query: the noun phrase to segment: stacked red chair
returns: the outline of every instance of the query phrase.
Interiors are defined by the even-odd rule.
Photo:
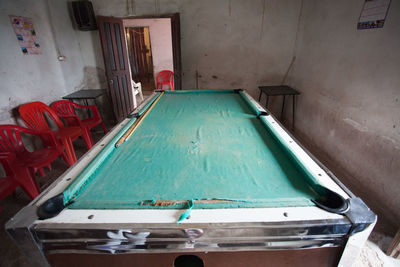
[[[8,153],[8,158],[5,158],[7,164],[10,168],[10,173],[15,173],[14,167],[19,168],[27,168],[32,179],[36,184],[36,179],[33,179],[38,171],[41,176],[45,176],[44,167],[46,167],[51,171],[51,164],[57,157],[62,156],[66,161],[67,158],[62,147],[56,143],[58,142],[51,133],[40,133],[30,129],[15,125],[0,125],[0,153]],[[27,150],[21,138],[21,134],[24,134],[32,136],[38,136],[47,141],[43,148],[35,150],[31,152]]]
[[[21,117],[25,123],[28,127],[39,132],[43,134],[47,133],[53,136],[57,141],[57,145],[62,146],[66,153],[66,161],[68,165],[71,165],[77,161],[76,155],[74,149],[72,142],[80,136],[82,136],[89,150],[92,147],[91,142],[85,136],[81,128],[76,126],[66,127],[64,125],[60,119],[55,112],[55,111],[45,104],[41,102],[32,102],[27,104],[20,106],[19,111]],[[59,129],[53,131],[50,126],[46,118],[46,116],[54,122]],[[45,145],[51,145],[51,142],[48,137],[44,136],[43,135],[42,140],[44,140]]]
[[[61,100],[53,103],[51,107],[56,113],[60,117],[61,117],[67,126],[77,126],[81,128],[83,132],[83,138],[88,141],[92,147],[93,145],[93,140],[90,131],[92,128],[98,125],[101,125],[105,133],[107,133],[107,130],[103,121],[102,120],[98,110],[96,106],[92,105],[93,106],[83,106],[67,100]],[[77,114],[76,115],[75,109],[83,109],[90,110],[92,115],[91,117],[81,120]]]
[[[46,133],[39,133],[30,129],[15,125],[0,125],[0,162],[6,173],[6,177],[0,178],[0,199],[4,198],[8,195],[14,192],[17,187],[21,186],[24,191],[33,199],[39,194],[40,188],[35,177],[37,172],[42,176],[44,176],[44,166],[51,170],[51,164],[57,157],[62,156],[66,159],[66,156],[61,146],[57,145],[57,141],[52,134]],[[42,148],[31,152],[27,150],[22,140],[21,134],[25,134],[31,136],[36,136],[45,137],[46,140],[51,146],[46,145]]]
[[[27,194],[32,200],[41,192],[37,189],[37,185],[36,181],[32,179],[31,175],[27,168],[21,168],[17,162],[15,153],[5,152],[0,152],[0,163],[6,173],[6,177],[0,177],[0,200],[2,200],[12,193],[14,193],[17,187],[21,187]],[[2,210],[0,206],[0,211]]]

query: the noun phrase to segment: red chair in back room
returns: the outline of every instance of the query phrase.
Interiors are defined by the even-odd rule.
[[[158,89],[156,90],[163,90],[163,86],[165,85],[169,85],[171,90],[174,90],[174,74],[172,71],[168,70],[164,70],[160,72],[159,73],[156,78],[157,84],[156,88]]]
[[[89,150],[91,146],[90,140],[87,140],[83,134],[83,132],[80,127],[65,127],[64,125],[55,112],[50,107],[45,104],[41,102],[30,102],[32,103],[25,104],[19,107],[19,112],[21,117],[25,123],[28,127],[41,133],[52,133],[58,142],[59,145],[62,145],[65,150],[67,158],[66,160],[68,165],[71,165],[77,161],[76,155],[73,146],[72,141],[76,140],[80,136],[82,136]],[[55,123],[58,129],[53,131],[50,127],[45,115]],[[48,138],[43,138],[46,145],[49,145],[49,141]]]
[[[57,115],[63,119],[67,126],[78,126],[82,129],[84,138],[88,140],[93,147],[93,140],[90,131],[90,129],[98,125],[101,125],[105,133],[108,133],[104,123],[101,118],[100,114],[96,106],[83,106],[67,100],[61,100],[55,102],[51,104],[51,108],[55,111]],[[92,117],[87,118],[81,120],[77,114],[76,115],[75,109],[88,109],[91,111]]]
[[[62,146],[58,145],[57,142],[52,133],[39,133],[30,129],[15,125],[0,125],[0,153],[3,153],[3,159],[2,164],[7,166],[6,172],[10,177],[12,173],[21,184],[28,183],[24,180],[27,179],[32,180],[36,186],[39,193],[40,189],[35,178],[37,172],[42,176],[45,176],[44,167],[46,167],[51,171],[51,164],[58,156],[62,156],[66,161],[67,159]],[[46,139],[49,145],[46,145],[42,148],[31,152],[27,150],[22,140],[21,134],[26,135],[26,137],[37,136]],[[8,158],[4,157],[4,153],[8,153]],[[27,188],[29,186],[25,186],[25,191]]]
[[[3,167],[7,177],[0,177],[0,201],[7,197],[9,195],[15,192],[16,188],[20,186],[28,195],[32,200],[39,195],[39,191],[37,187],[36,181],[32,178],[30,173],[27,168],[22,168],[16,164],[16,155],[10,152],[0,152],[0,163]],[[0,212],[2,209],[0,205]]]

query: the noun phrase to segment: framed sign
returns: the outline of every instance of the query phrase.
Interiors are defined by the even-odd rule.
[[[16,35],[23,54],[27,55],[29,54],[33,54],[37,55],[42,53],[40,46],[37,40],[36,32],[33,26],[32,19],[30,18],[15,16],[10,16],[12,26]]]
[[[357,26],[357,29],[361,30],[364,29],[379,28],[383,28],[384,24],[391,1],[392,0],[366,0],[363,6],[359,19]]]

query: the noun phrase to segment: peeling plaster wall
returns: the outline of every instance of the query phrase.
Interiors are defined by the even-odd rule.
[[[1,36],[0,49],[0,78],[1,82],[0,89],[0,124],[15,123],[15,108],[24,103],[38,100],[49,104],[67,94],[83,87],[85,81],[83,76],[84,66],[78,39],[71,20],[69,12],[68,1],[53,1],[39,0],[35,1],[23,0],[2,0],[0,10],[0,32]],[[42,55],[24,55],[21,51],[9,19],[9,15],[23,16],[32,18],[35,29],[42,51]],[[66,61],[61,62],[57,60],[58,55],[66,55]]]
[[[400,218],[400,104],[400,52],[400,1],[392,1],[384,29],[357,30],[356,26],[364,0],[351,1],[305,0],[303,5],[295,65],[289,77],[290,84],[303,93],[298,97],[296,133],[317,146],[344,176],[340,178],[363,198],[380,216],[378,224],[384,221],[394,229],[399,226]]]
[[[49,15],[53,26],[53,30],[55,45],[58,51],[57,53],[66,57],[65,61],[60,62],[61,71],[64,78],[66,91],[70,93],[82,88],[86,84],[83,84],[85,67],[77,34],[79,31],[75,30],[72,16],[72,12],[70,12],[70,3],[66,0],[57,1],[47,0],[49,8]]]
[[[1,82],[0,99],[0,123],[14,123],[12,116],[12,109],[21,104],[35,99],[47,102],[57,98],[60,95],[66,93],[65,83],[59,63],[57,59],[57,52],[54,45],[54,38],[46,11],[47,7],[45,1],[2,1],[0,12],[0,33],[1,37],[0,48],[0,78]],[[42,52],[42,55],[24,55],[21,50],[9,19],[9,15],[23,16],[32,18],[34,26]]]
[[[100,41],[99,30],[93,31],[75,31],[81,53],[81,57],[84,65],[83,74],[84,76],[81,85],[82,88],[99,89],[108,88],[106,76],[101,45]]]
[[[134,5],[127,9],[127,2],[119,0],[92,0],[96,15],[122,17],[132,15],[153,15],[179,12],[181,21],[181,45],[183,77],[183,89],[217,89],[240,88],[249,89],[253,96],[258,94],[257,86],[264,84],[273,84],[280,83],[290,63],[292,57],[297,27],[297,23],[300,6],[300,1],[280,0],[253,0],[249,1],[233,0],[214,1],[210,0],[195,1],[173,0],[166,1],[156,0],[133,0]],[[199,77],[196,83],[196,71]]]
[[[248,89],[253,96],[258,95],[258,85],[280,84],[286,70],[289,67],[293,51],[300,1],[269,1],[188,1],[183,5],[184,11],[182,17],[182,54],[184,75],[183,80],[184,88],[193,89],[218,89],[241,88]],[[199,78],[196,85],[196,70]]]
[[[285,0],[246,1],[234,0],[215,1],[153,0],[136,0],[131,8],[127,10],[127,2],[122,0],[92,0],[96,15],[112,16],[153,15],[179,12],[181,16],[181,35],[183,78],[183,89],[247,88],[255,97],[258,85],[280,83],[292,59],[300,2]],[[9,110],[23,103],[34,100],[39,100],[48,103],[60,98],[64,95],[81,88],[103,88],[107,86],[104,70],[104,65],[98,31],[82,32],[74,29],[70,12],[69,0],[48,1],[44,0],[31,1],[25,0],[2,0],[1,13],[1,31],[2,35],[0,68],[2,84],[0,110],[0,123],[13,121]],[[9,14],[32,17],[43,52],[42,56],[22,55],[8,18]],[[56,59],[58,55],[66,56],[66,61],[61,62]]]

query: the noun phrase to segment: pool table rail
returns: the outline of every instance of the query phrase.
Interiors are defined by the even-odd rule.
[[[261,121],[265,126],[281,144],[287,152],[299,165],[311,180],[310,186],[319,196],[312,201],[320,207],[331,212],[342,213],[346,212],[348,208],[348,204],[346,200],[350,197],[335,183],[329,177],[319,165],[313,161],[313,160],[292,137],[284,129],[281,125],[277,124],[275,118],[263,108],[246,92],[240,89],[234,90],[225,90],[213,91],[221,94],[232,93],[240,94],[243,100],[250,106]],[[73,180],[72,184],[67,187],[62,196],[60,194],[48,200],[40,205],[38,211],[40,219],[46,219],[59,213],[69,202],[73,202],[75,197],[79,195],[80,190],[86,185],[94,172],[106,158],[109,152],[114,149],[113,142],[122,138],[137,121],[139,121],[160,98],[164,92],[157,92],[150,100],[143,104],[138,111],[133,113],[141,116],[132,116],[131,120],[126,123],[118,134],[106,144],[102,144],[104,147]],[[179,92],[174,92],[174,94],[192,94],[194,91],[181,91]],[[59,203],[62,197],[64,200],[64,206]],[[205,93],[210,92],[208,89],[200,92]]]
[[[303,249],[317,247],[331,247],[344,246],[351,227],[350,222],[344,218],[328,222],[324,220],[296,222],[276,222],[272,223],[260,222],[212,224],[193,224],[182,226],[174,224],[136,224],[118,225],[101,224],[93,226],[92,224],[82,224],[78,227],[68,224],[40,224],[35,227],[35,234],[44,252],[56,253],[84,252],[89,251],[93,253],[131,253],[147,251],[156,252],[211,251],[216,251],[229,249],[238,251],[249,250]]]

